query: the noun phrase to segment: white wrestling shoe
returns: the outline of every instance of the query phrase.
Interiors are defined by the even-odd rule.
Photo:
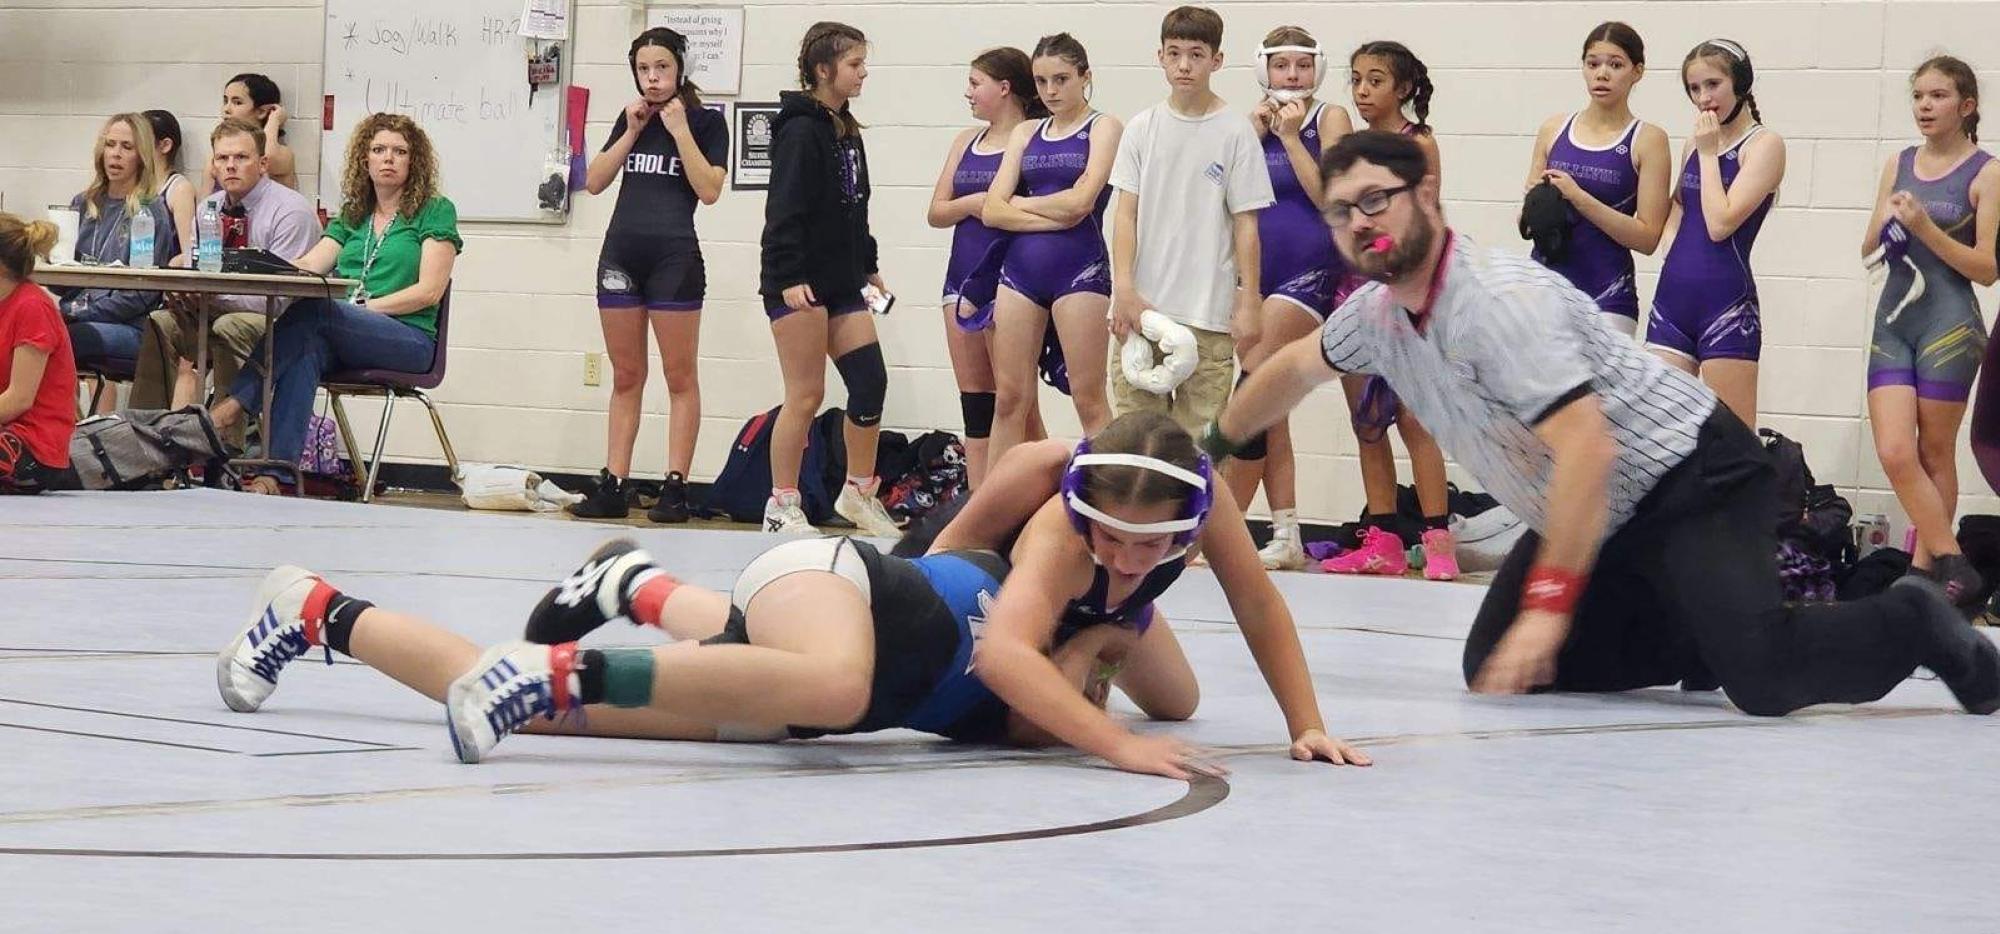
[[[276,688],[278,675],[289,662],[308,653],[313,647],[307,638],[307,607],[317,588],[325,588],[326,595],[317,601],[316,613],[324,614],[326,599],[334,593],[318,576],[299,567],[282,566],[269,573],[257,591],[248,622],[234,640],[217,655],[217,684],[223,700],[231,710],[246,713],[257,711]],[[316,628],[321,621],[311,623]]]
[[[519,641],[494,646],[486,651],[472,668],[449,686],[446,701],[448,730],[458,759],[467,764],[478,763],[504,738],[538,716],[553,719],[557,714],[580,706],[571,689],[570,681],[575,670],[575,643],[551,646]]]
[[[1306,556],[1301,540],[1300,530],[1294,512],[1288,522],[1283,515],[1274,516],[1272,527],[1273,537],[1259,552],[1260,563],[1267,570],[1295,570],[1303,568],[1306,563]]]
[[[789,493],[782,497],[775,495],[767,499],[763,523],[765,531],[798,536],[816,536],[820,533],[805,516],[798,493]]]
[[[883,538],[897,538],[902,531],[888,514],[885,508],[877,497],[860,489],[851,483],[843,483],[841,492],[835,503],[835,512],[852,523],[865,535]]]

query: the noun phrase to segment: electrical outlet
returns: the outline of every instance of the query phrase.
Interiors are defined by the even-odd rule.
[[[598,352],[586,352],[584,362],[584,385],[594,387],[601,385],[603,355]]]

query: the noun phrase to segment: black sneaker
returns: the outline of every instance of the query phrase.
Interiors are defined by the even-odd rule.
[[[1947,598],[1942,585],[1925,575],[1911,575],[1898,580],[1891,587],[1917,591],[1925,623],[1934,637],[1934,649],[1920,662],[1939,676],[1967,712],[1984,715],[2000,710],[2000,650],[1985,635],[1965,621],[1959,610]]]
[[[612,619],[629,618],[630,604],[626,592],[628,582],[636,574],[653,566],[652,558],[631,540],[621,538],[605,543],[578,569],[545,594],[531,613],[522,638],[530,642],[553,645],[576,641]]]
[[[628,517],[630,508],[630,491],[628,482],[611,474],[607,469],[601,471],[595,484],[582,501],[566,508],[572,516],[595,519]]]
[[[687,499],[686,483],[684,475],[678,472],[670,472],[662,485],[660,495],[656,503],[648,512],[648,519],[654,523],[673,524],[686,523],[689,519],[689,509]]]

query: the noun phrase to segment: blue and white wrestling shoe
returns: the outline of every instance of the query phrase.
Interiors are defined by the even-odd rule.
[[[321,634],[326,608],[336,591],[311,572],[291,565],[274,569],[263,581],[256,594],[248,622],[232,642],[217,657],[217,686],[228,708],[243,713],[256,712],[276,688],[278,676],[286,665],[324,643]]]

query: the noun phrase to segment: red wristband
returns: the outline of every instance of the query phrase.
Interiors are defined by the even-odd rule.
[[[1585,577],[1556,567],[1538,566],[1530,570],[1522,587],[1520,608],[1523,612],[1540,611],[1571,615],[1583,595]]]

